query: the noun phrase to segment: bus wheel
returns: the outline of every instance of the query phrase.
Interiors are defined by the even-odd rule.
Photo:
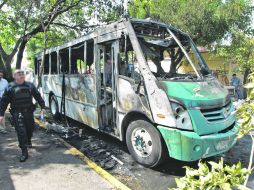
[[[132,122],[131,122],[127,129],[126,136],[126,143],[129,151],[135,160],[139,163],[145,166],[150,167],[154,167],[158,165],[163,161],[165,157],[164,154],[165,154],[160,134],[152,124],[144,120],[137,120]]]
[[[52,114],[55,119],[58,119],[60,115],[59,110],[58,103],[56,98],[53,94],[50,98],[50,109]]]

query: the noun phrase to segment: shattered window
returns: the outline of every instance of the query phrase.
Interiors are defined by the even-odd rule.
[[[69,48],[64,48],[66,49],[63,49],[59,51],[60,59],[60,65],[59,63],[60,69],[60,73],[63,73],[68,74],[69,72]]]
[[[86,69],[85,73],[90,74],[95,73],[94,55],[94,42],[92,39],[91,41],[87,41],[86,57],[85,59]]]
[[[57,53],[56,52],[52,52],[51,55],[51,74],[57,74]]]
[[[135,79],[136,75],[140,75],[139,72],[137,65],[137,62],[136,55],[132,47],[132,45],[129,39],[125,41],[124,37],[123,39],[120,40],[120,51],[118,65],[118,71],[119,75],[120,75]]]
[[[147,24],[141,25],[136,24],[133,25],[140,44],[142,50],[146,59],[148,65],[153,74],[159,79],[164,80],[200,80],[200,78],[210,75],[211,73],[209,69],[191,39],[185,34],[177,30],[169,29],[168,28],[152,24]]]
[[[85,73],[85,69],[84,56],[84,43],[81,43],[71,47],[71,74],[80,74]]]
[[[36,76],[39,72],[39,70],[41,63],[41,59],[39,58],[35,58],[34,62],[35,70],[35,71]]]
[[[47,54],[45,55],[44,68],[44,73],[45,75],[49,74],[49,54]]]

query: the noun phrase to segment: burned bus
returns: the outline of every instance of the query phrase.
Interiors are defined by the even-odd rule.
[[[230,149],[236,142],[238,130],[234,108],[227,90],[218,81],[209,69],[197,48],[189,36],[173,26],[149,20],[129,19],[124,19],[117,22],[101,27],[86,35],[67,43],[47,50],[45,63],[43,67],[42,84],[42,90],[47,105],[55,117],[64,112],[59,108],[64,98],[65,113],[67,116],[101,132],[106,133],[126,142],[129,151],[137,162],[148,167],[155,167],[168,157],[183,161],[193,161],[219,154]],[[35,72],[38,77],[42,56],[36,56],[35,61]]]

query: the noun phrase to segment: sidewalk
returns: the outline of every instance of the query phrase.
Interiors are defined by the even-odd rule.
[[[14,128],[8,128],[7,126],[8,134],[0,134],[0,190],[54,190],[58,189],[65,190],[79,190],[84,189],[95,190],[114,189],[112,185],[91,169],[82,161],[78,158],[70,154],[67,149],[62,143],[58,141],[56,137],[50,135],[41,130],[36,130],[32,141],[34,148],[29,149],[29,159],[24,163],[20,163],[19,160],[20,151],[18,145],[16,134]]]

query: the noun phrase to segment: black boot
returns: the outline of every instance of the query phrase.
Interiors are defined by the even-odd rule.
[[[20,157],[20,162],[25,162],[28,157],[28,153],[27,148],[23,148],[22,151],[22,155]]]
[[[28,148],[32,148],[32,145],[31,140],[28,140],[27,148],[28,146]]]

